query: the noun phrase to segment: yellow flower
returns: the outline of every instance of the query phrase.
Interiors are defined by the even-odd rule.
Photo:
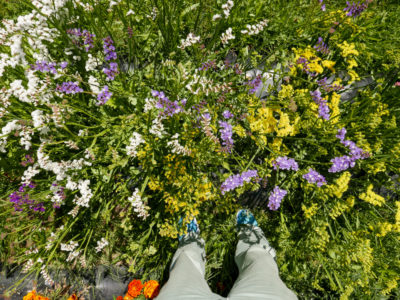
[[[359,75],[353,70],[349,70],[348,72],[348,76],[349,75],[351,79],[350,78],[349,84],[353,83],[355,81],[359,81],[360,79]]]
[[[352,58],[347,61],[348,65],[347,69],[350,70],[354,68],[352,67],[357,67],[358,65],[356,61],[354,61],[356,60]]]
[[[350,180],[351,175],[350,173],[346,171],[347,172],[342,173],[342,175],[336,180],[334,185],[329,185],[328,188],[329,195],[334,196],[338,197],[336,198],[341,198],[344,192],[347,191],[348,187],[348,184]]]
[[[329,102],[328,105],[331,108],[332,112],[331,117],[330,119],[332,123],[336,124],[340,119],[340,112],[339,108],[340,100],[340,95],[335,92],[332,93],[330,104]]]
[[[321,73],[323,72],[323,68],[319,63],[317,60],[312,60],[314,61],[309,62],[308,66],[310,71],[312,72]]]
[[[400,225],[400,201],[396,201],[395,204],[397,208],[395,218],[395,223],[396,225]]]
[[[391,224],[387,222],[382,222],[384,223],[379,223],[379,233],[376,234],[376,236],[380,237],[384,237],[386,234],[392,230],[392,224]]]
[[[246,137],[246,133],[245,129],[240,125],[238,125],[234,127],[235,132],[241,137]]]
[[[335,73],[334,64],[335,66],[336,62],[328,60],[324,60],[323,62],[322,60],[322,66],[327,68],[334,73]]]
[[[387,282],[386,281],[386,285],[387,287],[380,292],[384,295],[388,295],[393,289],[397,287],[397,283],[400,279],[400,277],[395,277],[395,278]]]
[[[373,205],[378,206],[382,206],[383,203],[385,203],[385,199],[381,196],[373,192],[373,186],[374,185],[370,184],[367,189],[367,192],[360,195],[359,198]]]
[[[318,209],[318,205],[315,203],[313,203],[310,207],[306,207],[303,203],[302,208],[302,209],[306,218],[306,219],[310,219],[313,215],[315,215]]]
[[[294,96],[294,91],[293,86],[289,84],[290,85],[282,85],[282,89],[279,92],[278,97],[281,101],[285,99],[289,99]]]
[[[348,44],[347,41],[345,41],[341,44],[336,45],[341,49],[342,55],[344,57],[346,57],[350,55],[359,55],[359,53],[355,48],[355,47],[354,43]]]
[[[277,132],[277,136],[281,136],[280,137],[291,135],[290,136],[294,135],[295,131],[295,127],[294,126],[290,124],[290,120],[288,115],[286,113],[282,112],[280,112],[280,118]]]

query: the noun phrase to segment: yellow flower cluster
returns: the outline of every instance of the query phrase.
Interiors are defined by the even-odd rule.
[[[328,105],[332,112],[331,114],[330,121],[334,124],[338,123],[340,120],[340,112],[339,108],[340,100],[340,95],[335,92],[333,92],[331,98],[330,103],[328,103]]]
[[[395,223],[396,225],[400,225],[400,201],[396,201],[395,203],[397,210],[396,208]]]
[[[341,198],[344,192],[346,192],[348,188],[348,184],[350,180],[351,176],[350,172],[349,172],[345,171],[347,172],[342,173],[340,177],[337,179],[336,180],[334,184],[327,186],[328,190],[328,195],[332,197],[333,196],[338,197],[336,198]]]
[[[348,286],[347,286],[345,290],[340,296],[340,300],[348,300],[350,295],[353,293],[354,289],[354,287],[350,285]]]
[[[340,200],[335,203],[335,204],[331,209],[329,212],[329,216],[333,219],[335,219],[339,216],[345,211],[349,208],[349,206],[347,202],[341,202]]]
[[[370,184],[367,189],[366,193],[362,193],[359,197],[361,199],[373,205],[378,206],[382,206],[383,203],[385,203],[385,199],[381,196],[373,192],[373,186],[374,185]]]
[[[322,251],[325,251],[326,249],[326,245],[329,241],[329,235],[326,229],[329,224],[328,223],[324,223],[320,226],[318,226],[314,227],[314,230],[318,237],[316,241],[316,243],[314,243],[313,247]]]
[[[381,292],[383,295],[387,295],[394,289],[398,286],[398,282],[400,279],[400,277],[396,277],[391,280],[387,282],[386,283],[386,288],[381,291]]]
[[[302,57],[306,58],[309,63],[307,65],[310,72],[322,73],[323,72],[323,68],[320,63],[321,62],[321,58],[320,58],[316,55],[316,51],[311,46],[307,46],[307,48],[305,49],[299,49],[293,48],[294,54],[295,52],[295,57],[294,61],[296,61],[301,57]],[[296,65],[291,68],[290,73],[291,74],[295,75],[297,71],[297,68],[302,69],[302,65]]]
[[[289,115],[283,112],[279,112],[280,114],[280,119],[277,128],[277,136],[279,137],[292,136],[296,134],[297,130],[296,131],[296,126],[300,120],[299,116],[296,117],[293,124],[290,123],[290,120]]]
[[[282,87],[278,94],[278,96],[279,100],[283,101],[283,100],[292,98],[294,94],[294,90],[292,85],[288,84],[289,85],[282,85]]]
[[[392,231],[393,227],[393,225],[388,222],[380,222],[378,225],[379,232],[375,235],[379,237],[384,237],[388,232]]]
[[[303,203],[302,208],[302,209],[306,218],[306,219],[310,219],[311,217],[315,215],[318,210],[318,205],[315,203],[313,203],[310,207],[306,207]]]
[[[355,48],[355,47],[354,43],[352,43],[348,44],[347,41],[345,41],[341,44],[336,45],[341,49],[341,53],[343,57],[348,57],[349,55],[353,55],[358,56],[359,54],[359,53]]]

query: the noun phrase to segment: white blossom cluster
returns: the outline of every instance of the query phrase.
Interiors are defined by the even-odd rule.
[[[26,183],[24,184],[29,184],[32,178],[39,173],[40,173],[40,169],[37,167],[39,167],[38,163],[36,163],[32,166],[30,166],[26,169],[25,170],[21,178],[21,184]]]
[[[2,128],[2,136],[10,134],[12,131],[21,129],[21,125],[19,123],[18,125],[18,120],[14,120],[9,122]],[[7,137],[4,137],[0,138],[0,151],[4,153],[6,152],[5,147],[7,144]]]
[[[39,128],[39,133],[43,135],[47,134],[50,130],[49,127],[45,126],[41,126],[50,119],[49,118],[47,115],[44,116],[42,111],[38,109],[34,111],[31,114],[34,128]]]
[[[122,0],[111,0],[109,6],[110,10],[113,6],[119,5]]]
[[[187,47],[192,46],[194,44],[199,43],[200,39],[200,36],[196,36],[192,33],[189,33],[186,39],[187,40],[181,39],[181,45],[177,47],[182,50],[185,49]]]
[[[51,197],[51,202],[52,202],[57,205],[60,206],[62,205],[64,199],[62,197],[62,186],[58,185],[56,181],[50,186],[50,191],[54,192],[53,193],[53,195]],[[50,198],[50,195],[46,196],[49,198]]]
[[[50,287],[54,285],[55,284],[51,277],[50,276],[45,269],[45,265],[43,265],[41,269],[41,272],[40,272],[43,277],[45,281],[45,285],[50,286]]]
[[[254,25],[246,25],[247,30],[241,30],[241,33],[244,34],[253,35],[257,34],[263,30],[265,26],[267,26],[268,21],[269,20],[265,19],[264,20]]]
[[[21,269],[21,273],[26,273],[32,268],[35,263],[34,263],[33,259],[29,259],[25,264],[22,270]]]
[[[85,180],[81,180],[81,178],[78,182],[78,188],[80,192],[81,196],[82,197],[75,196],[74,200],[73,201],[76,205],[84,207],[89,207],[89,202],[93,195],[93,194],[89,186],[90,185],[90,181],[89,179]]]
[[[138,214],[138,216],[144,219],[146,219],[149,215],[148,210],[147,212],[148,207],[146,207],[142,201],[138,188],[136,188],[131,197],[128,198],[128,201],[131,202],[132,206],[134,207],[134,211]]]
[[[150,15],[146,15],[146,17],[153,20],[154,21],[157,16],[158,13],[157,8],[158,7],[153,7],[152,12],[151,11]]]
[[[68,262],[72,261],[73,260],[80,254],[82,250],[77,250],[70,252],[66,260]]]
[[[152,121],[152,125],[149,131],[152,135],[153,134],[159,138],[163,138],[162,137],[165,133],[163,124],[162,123],[162,118],[159,116],[158,116]]]
[[[74,251],[75,248],[78,247],[79,244],[76,242],[72,240],[67,244],[61,243],[60,246],[61,251],[71,252]]]
[[[235,39],[235,37],[236,36],[232,35],[232,28],[228,28],[225,33],[222,34],[220,38],[222,43],[225,45],[227,44],[229,40]]]
[[[145,142],[145,141],[139,133],[135,132],[133,132],[132,136],[130,139],[130,144],[126,147],[127,155],[135,157],[137,156],[137,152],[136,150],[137,148],[140,144]]]
[[[145,113],[150,111],[150,110],[154,108],[157,102],[157,100],[153,98],[146,98],[145,100],[144,111]]]
[[[225,16],[225,20],[226,19],[229,17],[231,9],[233,8],[234,4],[235,3],[231,0],[229,0],[224,4],[222,6],[223,12]],[[221,18],[221,15],[219,14],[217,14],[213,16],[213,21],[214,21]]]
[[[126,13],[126,16],[132,15],[136,13],[131,9]]]
[[[64,141],[64,142],[68,147],[68,148],[76,150],[79,150],[79,146],[76,144],[77,143],[71,140],[67,140],[69,141]]]
[[[85,149],[84,154],[85,152],[85,158],[87,159],[91,158],[90,159],[94,161],[95,160],[95,156],[91,150],[89,149]]]
[[[20,134],[21,138],[20,140],[20,144],[23,146],[25,146],[25,150],[29,150],[32,144],[31,143],[32,136],[34,131],[33,130],[32,128],[25,126],[23,126],[21,131]]]
[[[175,154],[175,153],[177,154],[190,155],[191,153],[192,152],[185,147],[179,144],[178,137],[179,139],[179,135],[177,132],[176,134],[172,136],[172,141],[170,141],[166,144],[172,148],[171,152]]]
[[[109,244],[107,240],[103,237],[101,240],[97,241],[97,247],[95,248],[96,252],[98,252],[103,251],[101,250]]]
[[[43,152],[44,142],[39,147],[37,151],[37,157],[39,165],[43,170],[51,171],[57,175],[56,178],[57,181],[60,181],[66,178],[67,176],[66,172],[69,170],[80,169],[85,165],[91,167],[92,163],[86,161],[82,158],[69,161],[54,162],[50,160],[49,156]]]
[[[77,205],[69,212],[68,211],[68,215],[70,215],[74,218],[76,217],[79,211],[80,207],[81,206]]]
[[[47,238],[47,242],[45,248],[46,250],[50,250],[53,245],[53,243],[57,236],[53,231],[52,233],[51,231],[50,236],[51,237]]]
[[[11,91],[10,91],[3,87],[0,91],[0,118],[1,118],[8,113],[7,108],[11,103],[9,99],[10,98],[12,94]],[[0,58],[2,54],[0,52]]]
[[[84,3],[79,0],[74,0],[73,3],[74,4],[74,8],[78,7],[75,5],[77,4],[79,5],[87,11],[93,11],[94,7],[88,3]],[[97,1],[94,1],[95,4],[98,4]]]
[[[90,54],[88,54],[88,58],[85,65],[85,68],[87,72],[95,70],[98,65],[97,60],[95,57]],[[91,75],[90,77],[92,77]],[[89,82],[90,84],[90,81]]]

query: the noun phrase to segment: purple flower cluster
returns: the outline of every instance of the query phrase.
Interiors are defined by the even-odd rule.
[[[293,159],[291,158],[287,158],[287,156],[282,156],[284,157],[279,157],[273,162],[274,170],[277,170],[278,168],[284,170],[292,170],[296,171],[298,170],[298,166],[297,162]]]
[[[69,82],[63,82],[61,86],[59,85],[57,85],[56,90],[68,94],[74,94],[78,93],[83,92],[83,89],[79,87],[77,83],[75,82],[71,82],[71,81]]]
[[[34,162],[33,156],[32,158],[29,154],[26,154],[25,156],[26,160],[21,162],[21,165],[25,167],[30,164]]]
[[[103,68],[103,72],[107,75],[107,81],[111,81],[114,80],[115,76],[118,74],[119,74],[118,68],[118,64],[114,62],[112,62],[109,64],[109,68]]]
[[[329,120],[330,118],[329,108],[327,104],[327,100],[323,99],[321,96],[321,92],[318,90],[315,91],[310,93],[315,103],[319,105],[319,116],[326,120]]]
[[[251,89],[249,90],[249,94],[253,94],[256,93],[256,92],[262,83],[262,78],[261,74],[258,74],[254,79],[250,80],[245,84],[251,87]]]
[[[228,123],[224,121],[219,121],[219,125],[221,128],[221,138],[223,141],[224,150],[225,150],[230,153],[233,146],[234,140],[233,142],[232,136],[233,132],[232,131],[232,126]]]
[[[342,171],[355,166],[355,161],[359,159],[363,159],[368,158],[370,154],[357,146],[354,142],[349,140],[345,140],[345,136],[347,132],[345,128],[340,128],[336,136],[341,142],[344,145],[350,150],[350,155],[345,155],[340,157],[336,157],[331,160],[333,164],[328,171],[334,173]]]
[[[323,5],[323,0],[319,0],[319,2],[321,5],[321,9],[322,11],[326,11],[326,7],[324,3]]]
[[[305,57],[301,57],[297,59],[296,64],[302,65],[302,70],[312,77],[315,77],[316,75],[316,73],[314,72],[310,72],[308,64],[309,64],[309,62]]]
[[[36,61],[36,64],[32,64],[30,65],[32,70],[34,70],[42,72],[49,72],[53,74],[57,74],[57,71],[55,67],[57,66],[57,64],[52,62],[40,61]]]
[[[330,51],[328,47],[323,41],[322,37],[319,37],[318,40],[317,44],[314,47],[316,50],[326,55],[330,53]]]
[[[222,116],[226,119],[229,119],[233,117],[234,116],[229,110],[225,110],[222,115],[224,115]]]
[[[270,210],[277,210],[280,206],[282,200],[285,196],[287,193],[287,191],[283,189],[281,189],[277,186],[276,185],[271,193],[270,193],[268,206]]]
[[[69,34],[75,36],[79,38],[83,38],[84,40],[84,47],[86,52],[87,52],[94,47],[94,44],[93,37],[95,37],[95,34],[91,34],[89,31],[85,30],[81,31],[79,28],[75,28],[73,29],[68,29],[67,32]],[[78,45],[80,44],[79,41],[74,40],[73,42]]]
[[[347,7],[343,10],[346,11],[347,11],[347,16],[352,16],[355,18],[361,14],[368,6],[368,3],[361,3],[360,5],[360,2],[355,3],[355,2],[350,3],[349,1],[346,1]]]
[[[115,48],[113,44],[113,41],[109,35],[107,38],[103,39],[103,48],[105,56],[105,60],[108,61],[112,60],[113,59],[117,59],[117,54],[116,56]]]
[[[103,105],[111,98],[112,94],[109,90],[107,85],[105,85],[102,91],[98,94],[97,99],[99,102],[95,105]]]
[[[115,51],[115,48],[113,44],[113,40],[108,36],[107,38],[103,39],[103,48],[105,56],[105,61],[109,61],[113,59],[117,59],[117,55]],[[108,75],[107,76],[107,80],[110,81],[114,80],[116,75],[119,74],[118,68],[118,64],[115,62],[111,62],[108,67],[104,67],[103,70],[104,74]]]
[[[250,181],[253,177],[257,177],[257,170],[249,170],[239,174],[233,175],[229,177],[223,182],[221,186],[221,190],[222,194],[224,194],[229,191],[233,190],[238,187],[243,186],[244,182],[250,182]]]
[[[183,106],[177,101],[172,101],[166,96],[165,96],[164,92],[160,91],[152,90],[151,92],[152,96],[158,99],[158,101],[156,104],[156,108],[162,109],[163,110],[159,113],[162,115],[172,116],[175,114],[183,111]],[[186,103],[186,99],[183,99],[184,103]]]
[[[327,83],[327,78],[325,77],[322,79],[317,81],[317,84],[321,87],[328,93],[332,91],[339,91],[343,89],[345,88],[343,87],[345,86],[336,84],[332,85]]]
[[[16,211],[23,211],[23,207],[28,204],[29,209],[36,211],[39,211],[44,212],[45,210],[43,203],[35,203],[35,201],[31,199],[29,199],[29,194],[26,193],[25,188],[28,187],[33,190],[36,186],[32,180],[28,185],[24,183],[19,187],[18,191],[14,191],[13,193],[9,195],[10,201],[11,202],[15,204],[13,204],[15,212]]]
[[[203,62],[201,67],[199,67],[200,72],[201,71],[204,70],[206,71],[210,69],[216,70],[215,69],[217,68],[216,63],[216,61],[214,60],[210,60],[208,61],[204,63]]]
[[[320,187],[325,184],[326,184],[326,180],[325,180],[324,176],[323,176],[313,169],[311,168],[309,168],[309,172],[308,173],[303,175],[303,178],[307,180],[310,183],[317,183],[317,186]]]

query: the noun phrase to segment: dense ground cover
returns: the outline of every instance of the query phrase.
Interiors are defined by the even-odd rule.
[[[0,28],[0,191],[0,259],[3,263],[23,265],[26,273],[35,272],[44,276],[49,287],[56,287],[47,270],[52,267],[69,268],[77,273],[101,263],[128,265],[131,273],[145,280],[154,279],[163,282],[167,279],[168,264],[177,246],[178,221],[181,216],[186,224],[194,215],[200,223],[208,257],[207,276],[214,291],[226,294],[235,279],[236,271],[233,261],[235,243],[234,214],[239,207],[251,207],[275,249],[282,279],[301,297],[382,298],[399,297],[400,261],[399,245],[400,209],[398,174],[400,170],[400,72],[400,9],[395,1],[365,1],[359,4],[343,1],[131,1],[33,1],[20,2],[20,7],[6,10],[10,15]]]

